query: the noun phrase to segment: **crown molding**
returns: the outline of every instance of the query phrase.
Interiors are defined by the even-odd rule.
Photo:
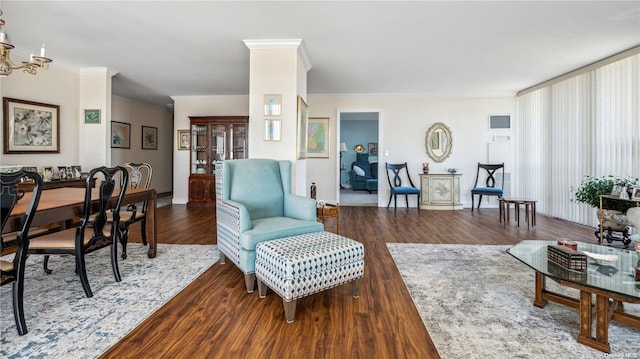
[[[312,67],[303,39],[248,39],[243,41],[250,50],[263,49],[297,49],[298,54],[302,60],[306,72],[308,72]]]
[[[80,70],[80,74],[83,75],[99,75],[106,74],[112,77],[119,73],[120,72],[106,67],[81,67]]]

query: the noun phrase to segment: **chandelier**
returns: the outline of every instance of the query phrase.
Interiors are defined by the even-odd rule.
[[[41,68],[44,70],[48,69],[48,65],[52,60],[52,59],[45,57],[45,47],[43,43],[39,56],[37,56],[32,53],[30,57],[29,61],[23,61],[19,64],[13,62],[10,58],[10,52],[15,47],[11,43],[8,34],[5,33],[4,28],[5,23],[4,19],[0,18],[0,77],[6,77],[10,75],[14,69],[23,69],[24,72],[35,75],[37,69]],[[0,8],[0,17],[3,13]]]

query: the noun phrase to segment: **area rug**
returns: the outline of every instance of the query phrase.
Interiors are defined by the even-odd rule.
[[[534,271],[505,252],[509,246],[475,245],[386,244],[400,272],[427,329],[442,358],[604,358],[605,354],[576,342],[579,331],[579,315],[578,310],[550,302],[543,308],[533,307],[534,291]],[[640,357],[640,330],[612,322],[609,329],[609,341],[612,352],[608,357]],[[561,287],[549,279],[547,287],[552,290],[577,297],[577,290]],[[625,310],[640,316],[640,304],[625,304]]]
[[[94,296],[88,299],[74,270],[75,266],[73,257],[51,257],[48,267],[54,271],[50,276],[43,273],[41,257],[33,256],[29,258],[26,274],[24,299],[26,321],[29,331],[25,336],[19,336],[15,328],[11,299],[11,284],[0,288],[0,319],[1,325],[0,358],[96,358],[112,346],[214,264],[219,256],[216,245],[177,245],[159,244],[156,258],[150,260],[147,256],[148,247],[133,243],[128,246],[128,259],[119,261],[122,282],[115,282],[110,263],[109,250],[105,249],[89,254],[86,260],[88,277]]]

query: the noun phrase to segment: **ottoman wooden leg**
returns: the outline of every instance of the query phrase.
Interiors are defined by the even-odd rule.
[[[359,298],[360,294],[361,286],[361,278],[356,278],[358,279],[353,280],[351,286],[352,284],[352,296],[355,298]]]
[[[287,323],[291,323],[294,321],[296,306],[296,300],[293,300],[289,302],[283,300],[283,304],[284,308],[285,316]]]
[[[257,279],[257,280],[259,295],[260,298],[265,298],[267,293],[267,289],[268,287],[259,279]]]
[[[255,282],[256,278],[255,273],[251,273],[249,274],[245,274],[244,276],[246,287],[248,293],[253,293],[255,288]]]

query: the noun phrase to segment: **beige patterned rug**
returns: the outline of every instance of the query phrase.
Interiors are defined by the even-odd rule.
[[[11,285],[0,287],[0,321],[1,325],[0,358],[96,358],[118,341],[177,294],[218,260],[217,245],[177,245],[159,244],[156,259],[147,258],[147,247],[137,243],[130,243],[128,247],[128,259],[119,261],[122,282],[116,283],[111,268],[109,250],[105,249],[90,254],[87,258],[87,272],[94,296],[90,299],[85,296],[80,282],[74,271],[74,259],[70,257],[51,257],[48,267],[54,271],[48,276],[42,271],[42,257],[33,256],[29,258],[27,267],[24,299],[26,321],[29,331],[25,336],[19,336],[15,328],[11,300]]]
[[[472,245],[392,244],[387,245],[428,331],[442,358],[600,358],[606,357],[604,353],[577,343],[576,339],[579,332],[579,311],[550,301],[543,309],[533,306],[534,292],[534,271],[505,252],[509,246]],[[623,358],[640,358],[640,329],[612,322],[609,331],[609,340],[612,352],[608,357]],[[552,281],[547,281],[549,289],[577,297],[577,291],[560,286]],[[640,316],[640,304],[625,304],[625,310]]]

